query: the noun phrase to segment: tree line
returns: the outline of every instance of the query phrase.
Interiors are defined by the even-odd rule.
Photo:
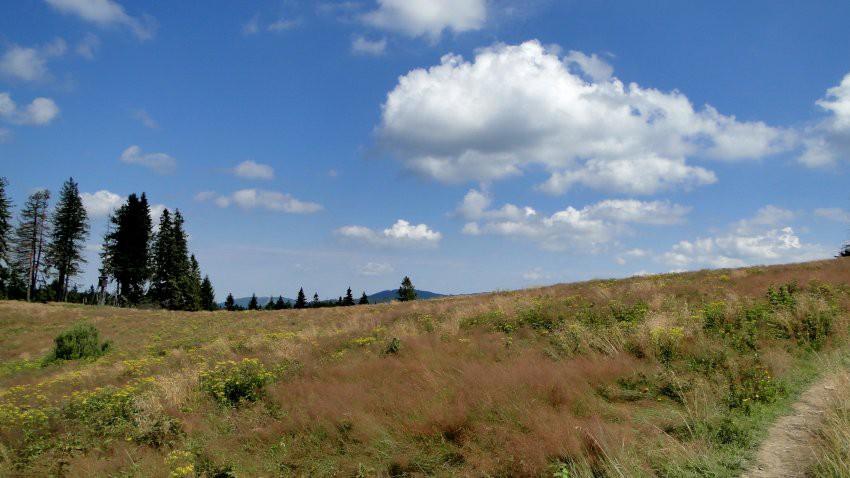
[[[355,301],[351,287],[347,288],[346,294],[335,300],[320,300],[318,293],[314,293],[312,300],[308,301],[302,286],[298,292],[294,302],[289,301],[280,296],[275,300],[273,296],[269,296],[269,301],[264,305],[260,304],[255,292],[245,308],[238,304],[230,292],[223,305],[224,309],[230,311],[253,310],[278,310],[335,307],[342,307],[358,305],[366,305],[370,303],[367,294],[363,291],[359,300]],[[415,287],[409,277],[405,276],[397,292],[396,299],[400,301],[407,301],[416,300],[417,294]]]
[[[164,210],[159,220],[158,228],[154,228],[149,205],[145,194],[133,194],[109,217],[109,228],[104,238],[101,255],[100,283],[97,291],[93,285],[85,292],[80,292],[72,282],[87,261],[84,252],[89,233],[88,215],[84,207],[77,183],[71,177],[63,184],[55,208],[50,212],[50,192],[45,189],[31,193],[21,208],[16,225],[12,223],[13,204],[7,191],[7,178],[0,178],[0,298],[19,299],[30,301],[67,301],[93,304],[108,302],[115,305],[132,306],[147,304],[174,310],[213,310],[217,308],[213,286],[208,276],[201,277],[200,267],[194,255],[189,252],[183,217],[179,210]],[[113,293],[106,290],[110,281],[116,285]]]

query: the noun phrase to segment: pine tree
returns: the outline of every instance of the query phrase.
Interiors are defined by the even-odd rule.
[[[369,299],[364,290],[361,297],[359,300],[358,305],[368,305],[369,303]]]
[[[83,247],[88,234],[87,214],[84,208],[77,184],[71,177],[62,187],[57,206],[52,219],[52,231],[51,240],[47,250],[47,262],[57,271],[58,299],[62,301],[66,301],[70,278],[78,274],[81,267],[86,261],[83,255]]]
[[[45,244],[46,237],[49,232],[48,215],[47,211],[50,194],[48,190],[39,190],[30,195],[21,212],[18,226],[15,233],[13,256],[13,268],[25,278],[24,282],[26,287],[26,300],[30,301],[34,296],[40,282],[46,282],[44,262]]]
[[[11,259],[9,252],[12,226],[11,222],[13,205],[7,194],[6,189],[8,185],[8,180],[4,177],[0,177],[0,298],[6,298],[10,296],[9,292],[12,272],[10,267]]]
[[[123,300],[131,304],[139,303],[143,298],[145,285],[150,276],[152,225],[149,206],[146,196],[143,192],[141,198],[132,193],[127,200],[110,218],[110,229],[105,236],[102,257],[103,266],[102,270],[104,274],[113,278],[117,283],[117,294]]]
[[[232,311],[236,310],[235,304],[235,300],[232,294],[233,293],[228,293],[228,294],[224,303],[225,310]]]
[[[188,248],[188,236],[184,229],[184,218],[179,210],[175,210],[173,222],[173,230],[172,235],[174,242],[174,260],[173,271],[177,281],[180,301],[178,307],[184,310],[197,310],[195,301],[198,296],[198,288],[200,284],[200,272],[198,267],[197,275],[193,272],[193,268],[197,266],[197,260],[193,266],[192,261]]]
[[[258,300],[256,294],[252,294],[252,296],[249,302],[248,306],[248,310],[257,310],[259,309]]]
[[[201,309],[201,292],[202,282],[199,264],[194,255],[191,255],[189,263],[190,265],[189,272],[185,279],[185,288],[183,310],[196,311]]]
[[[168,309],[177,309],[180,304],[181,299],[176,271],[176,255],[173,224],[170,211],[166,208],[160,216],[159,229],[155,236],[152,249],[153,259],[153,273],[151,279],[150,293],[154,299],[162,307]]]
[[[200,287],[200,306],[202,310],[213,311],[218,309],[218,306],[215,301],[215,292],[211,282],[208,276],[205,276]]]
[[[282,310],[287,308],[286,305],[287,305],[286,301],[284,301],[282,296],[278,296],[277,300],[275,303],[274,309],[277,310]]]
[[[296,309],[303,309],[307,307],[306,297],[303,290],[303,286],[299,291],[293,308]]]
[[[417,296],[415,288],[411,280],[408,276],[405,276],[401,282],[401,286],[398,290],[398,300],[403,302],[416,300]]]
[[[268,311],[275,310],[275,303],[274,298],[270,296],[268,302],[264,308],[264,309]]]
[[[346,294],[343,300],[341,305],[346,306],[351,306],[355,305],[354,299],[353,298],[352,291],[350,287],[348,287]]]
[[[311,307],[318,308],[321,304],[320,305],[320,300],[317,292],[315,293],[314,294],[313,299],[311,303]]]

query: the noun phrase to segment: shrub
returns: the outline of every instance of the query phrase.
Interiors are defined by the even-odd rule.
[[[754,365],[743,365],[737,376],[729,375],[729,384],[728,405],[730,409],[742,409],[745,413],[749,411],[753,403],[772,403],[782,394],[783,388],[773,380],[770,371],[766,368]]]
[[[542,298],[534,299],[533,306],[519,311],[517,315],[519,323],[529,325],[532,329],[551,331],[556,329],[564,322],[565,318],[551,307],[549,303],[545,302]]]
[[[795,300],[794,295],[798,288],[797,284],[794,282],[781,285],[777,288],[769,287],[767,293],[767,297],[771,305],[774,309],[778,309],[782,308],[787,309],[791,309],[795,304]]]
[[[684,337],[684,330],[680,327],[658,327],[651,330],[651,338],[657,356],[660,362],[668,366],[679,354],[681,342]]]
[[[720,329],[726,321],[726,304],[721,301],[719,302],[714,302],[703,305],[704,327],[707,330],[713,330]]]
[[[646,303],[639,301],[631,305],[627,305],[614,302],[611,306],[611,311],[613,319],[617,322],[622,323],[635,324],[644,320],[648,311],[648,307]]]
[[[203,372],[200,376],[200,388],[209,394],[215,401],[224,406],[238,406],[245,402],[254,402],[261,398],[264,386],[273,379],[273,374],[267,371],[263,365],[256,359],[245,359],[240,362],[229,361],[218,363],[213,370]]]
[[[815,349],[819,349],[832,330],[832,325],[833,319],[836,314],[835,309],[827,306],[818,300],[799,312],[802,316],[795,332],[800,342],[808,343]]]
[[[386,355],[396,354],[400,351],[401,347],[401,343],[399,339],[394,337],[388,344],[384,351]]]
[[[98,330],[91,324],[78,324],[63,332],[54,339],[55,344],[52,352],[47,360],[74,360],[84,358],[96,358],[106,353],[110,346],[110,342],[101,342],[99,336]]]

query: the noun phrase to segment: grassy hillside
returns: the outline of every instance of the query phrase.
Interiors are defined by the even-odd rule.
[[[737,476],[768,425],[818,373],[819,357],[843,355],[848,329],[850,259],[805,264],[694,273],[561,285],[538,289],[402,303],[299,311],[191,313],[0,302],[0,475],[151,476]],[[110,344],[99,357],[73,360],[51,359],[55,337],[79,321],[93,325]]]

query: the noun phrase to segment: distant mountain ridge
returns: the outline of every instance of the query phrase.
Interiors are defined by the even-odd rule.
[[[385,303],[390,302],[397,299],[397,289],[391,289],[378,292],[367,296],[369,300],[370,304]],[[416,290],[417,298],[421,300],[425,300],[446,297],[450,295],[421,290]],[[246,309],[252,297],[241,297],[234,299],[235,303]],[[259,306],[263,307],[268,303],[270,298],[267,296],[257,296]],[[290,303],[294,303],[295,299],[284,297],[283,300]],[[312,300],[312,296],[307,297],[308,302]],[[223,307],[225,303],[221,302],[218,306]],[[359,296],[355,295],[355,301],[359,300]],[[276,302],[277,296],[271,298]]]

